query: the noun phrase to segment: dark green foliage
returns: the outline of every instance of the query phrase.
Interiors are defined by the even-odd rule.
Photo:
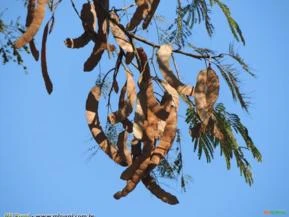
[[[198,157],[201,158],[203,153],[204,153],[208,163],[213,159],[214,155],[214,150],[219,146],[221,151],[221,155],[223,155],[225,159],[228,169],[232,168],[231,167],[231,159],[234,157],[242,175],[244,176],[246,182],[250,185],[253,183],[253,179],[250,165],[246,159],[242,150],[243,147],[239,145],[234,132],[241,135],[246,145],[248,150],[252,153],[255,159],[260,162],[262,158],[261,154],[255,146],[250,136],[249,136],[247,128],[242,124],[239,117],[235,114],[227,112],[223,104],[218,103],[215,108],[209,124],[207,127],[202,126],[202,124],[194,108],[192,107],[187,110],[187,117],[186,121],[190,126],[192,139],[194,143],[194,150],[198,152]],[[215,128],[219,129],[216,134]]]
[[[174,23],[169,26],[164,32],[162,37],[163,41],[172,43],[178,46],[178,47],[182,47],[186,45],[188,37],[192,34],[192,30],[195,24],[199,24],[204,23],[207,32],[210,37],[212,37],[215,29],[213,24],[211,20],[211,12],[216,4],[219,7],[228,21],[229,27],[234,37],[237,41],[242,42],[245,46],[245,40],[243,36],[242,32],[236,20],[232,17],[231,12],[228,6],[219,0],[192,0],[184,6],[181,6],[180,1],[179,1],[178,7],[176,12],[177,16],[174,21]]]
[[[16,63],[23,68],[24,71],[27,72],[27,68],[25,64],[24,65],[23,56],[22,58],[23,52],[30,54],[29,47],[25,46],[21,50],[15,49],[15,48],[12,41],[14,41],[19,33],[20,33],[20,30],[24,29],[20,24],[18,18],[15,22],[5,23],[3,19],[2,20],[3,14],[2,12],[0,15],[0,57],[3,65],[4,64],[11,62]]]

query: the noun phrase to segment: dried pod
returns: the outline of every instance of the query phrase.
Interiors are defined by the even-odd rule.
[[[146,16],[144,19],[142,27],[144,28],[142,29],[147,29],[148,25],[150,24],[151,20],[153,17],[155,13],[160,2],[160,0],[147,0],[150,4],[150,6]]]
[[[131,53],[127,52],[126,54],[125,63],[128,65],[131,63],[134,57],[134,53],[132,51]]]
[[[168,114],[163,116],[163,113],[168,113],[169,107],[170,109],[171,98],[167,97],[165,101],[161,104],[156,100],[153,91],[152,82],[146,55],[143,49],[137,49],[141,64],[141,77],[139,83],[140,88],[140,92],[138,95],[139,104],[140,104],[144,119],[143,126],[139,126],[142,133],[143,147],[143,151],[141,155],[135,158],[133,162],[121,175],[121,179],[127,180],[127,185],[113,196],[117,199],[125,196],[132,191],[135,187],[142,179],[148,175],[153,167],[148,167],[154,163],[151,160],[151,154],[154,147],[155,140],[159,137],[158,130],[159,123],[159,119],[161,118],[165,119],[171,116]],[[168,127],[166,125],[164,132],[167,136]],[[160,146],[163,147],[164,145]]]
[[[147,55],[146,54],[142,48],[138,48],[137,50],[139,58],[141,63],[142,69],[141,75],[139,81],[139,86],[142,94],[146,94],[143,97],[145,102],[148,109],[152,111],[154,115],[163,120],[167,119],[168,114],[166,109],[167,105],[160,105],[160,104],[156,99],[154,93],[152,82],[152,78],[151,78]]]
[[[122,161],[127,162],[128,165],[131,165],[132,161],[132,159],[130,151],[128,149],[127,144],[128,134],[126,130],[119,134],[117,144],[119,156],[122,158]]]
[[[36,6],[36,0],[28,0],[27,9],[26,23],[26,27],[27,27],[31,24],[33,19]]]
[[[35,8],[36,4],[36,0],[29,0],[27,6],[27,10],[26,23],[26,27],[28,27],[31,23],[33,19],[34,15]],[[29,43],[29,47],[33,57],[37,62],[39,59],[39,52],[36,46],[33,37],[32,39]],[[24,31],[23,32],[24,34]]]
[[[164,190],[158,185],[156,181],[151,175],[148,175],[142,179],[142,181],[146,188],[153,194],[158,198],[164,202],[169,204],[172,205],[178,204],[179,202],[176,196],[175,196]]]
[[[106,43],[95,43],[95,45],[91,54],[88,58],[84,64],[84,69],[82,69],[86,72],[91,71],[94,69],[101,59],[102,55],[107,47]]]
[[[112,113],[108,116],[108,120],[111,124],[115,124],[124,120],[130,115],[133,109],[134,104],[136,100],[136,90],[134,81],[132,75],[129,71],[126,71],[126,74],[127,80],[125,84],[122,89],[119,100],[119,107],[118,111]],[[125,93],[127,93],[127,100],[125,100]]]
[[[32,39],[29,43],[29,47],[32,54],[32,55],[37,62],[39,59],[39,52],[35,44],[34,39]]]
[[[177,93],[188,96],[193,96],[194,92],[194,88],[188,85],[183,84],[175,75],[171,69],[170,68],[169,63],[172,53],[172,48],[170,45],[166,44],[165,44],[161,46],[157,53],[157,59],[160,69],[165,80],[174,88],[179,92]]]
[[[82,5],[81,15],[80,15],[81,17],[83,28],[86,32],[94,32],[96,27],[96,13],[95,8],[93,3],[86,3]]]
[[[144,17],[144,14],[148,7],[146,1],[142,0],[137,0],[135,1],[137,5],[137,6],[136,10],[133,15],[129,23],[127,24],[126,29],[129,31],[131,31],[135,29],[142,21]]]
[[[150,155],[150,154],[153,149],[153,144],[149,141],[144,141],[144,148],[142,154],[133,161],[132,165],[125,170],[122,174],[121,178],[127,180],[127,182],[124,188],[120,191],[114,194],[114,199],[119,199],[126,196],[127,195],[132,191],[133,191],[137,184],[145,177],[149,174],[149,165],[151,164]],[[127,178],[122,176],[125,175],[127,170],[131,175],[129,179],[125,179]]]
[[[167,154],[171,147],[175,138],[177,127],[177,108],[173,107],[171,107],[171,110],[169,116],[166,121],[166,125],[162,136],[159,143],[155,149],[154,150],[151,157],[151,163],[155,166],[159,164],[163,157]]]
[[[200,71],[197,77],[197,81],[195,89],[195,97],[196,109],[199,116],[204,125],[207,125],[213,109],[213,107],[218,97],[219,93],[219,80],[217,75],[213,69],[209,68],[205,70]]]
[[[136,102],[136,108],[134,120],[133,125],[133,134],[136,139],[141,140],[143,138],[144,122],[145,118],[143,110],[141,105],[140,102],[139,97]]]
[[[98,33],[101,39],[105,42],[107,41],[108,31],[109,33],[109,28],[107,14],[109,10],[109,0],[93,0],[97,16],[98,22]]]
[[[121,153],[116,149],[114,145],[111,144],[104,133],[102,128],[100,124],[98,113],[98,107],[99,101],[101,94],[101,90],[99,86],[95,86],[90,92],[87,99],[86,104],[86,115],[89,128],[95,140],[99,145],[102,150],[113,160],[117,163],[123,166],[127,166],[128,162],[124,161],[124,160]]]
[[[86,32],[85,32],[80,36],[78,37],[73,39],[71,38],[67,38],[64,43],[65,43],[65,45],[69,48],[81,48],[87,45],[91,39],[91,36]]]
[[[48,1],[49,0],[38,0],[37,8],[34,11],[32,20],[30,24],[23,35],[15,42],[15,46],[16,48],[20,48],[31,41],[38,31],[44,18],[45,14],[45,8]]]
[[[113,35],[118,45],[125,51],[131,53],[133,52],[133,47],[124,31],[122,30],[125,28],[120,28],[121,24],[119,22],[119,18],[117,14],[113,12],[111,12],[110,15],[111,20],[109,22],[110,28]]]
[[[49,30],[50,22],[48,22],[45,26],[43,34],[42,42],[41,55],[41,64],[42,74],[48,94],[51,94],[53,90],[53,85],[49,76],[47,67],[46,52],[46,44]]]
[[[151,157],[152,164],[154,164],[154,166],[158,165],[162,159],[167,154],[171,147],[175,138],[177,127],[177,114],[179,103],[179,97],[177,91],[172,87],[165,81],[160,81],[161,84],[167,92],[171,95],[172,99],[167,101],[170,102],[170,110],[169,115],[165,122],[165,127],[159,143],[155,149],[154,150]]]

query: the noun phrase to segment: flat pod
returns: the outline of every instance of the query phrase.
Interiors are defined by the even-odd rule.
[[[194,92],[194,88],[192,86],[186,85],[183,83],[178,79],[170,68],[170,62],[169,64],[172,54],[172,48],[170,45],[166,44],[163,44],[159,49],[157,53],[157,59],[160,69],[165,80],[174,88],[179,92],[177,93],[188,96],[193,96]]]
[[[115,162],[120,165],[125,166],[129,165],[128,164],[123,158],[123,156],[124,152],[127,154],[126,150],[122,152],[121,154],[122,150],[117,150],[113,144],[111,144],[104,133],[102,128],[100,124],[98,112],[98,107],[101,94],[101,88],[98,86],[94,86],[91,90],[87,98],[86,105],[86,116],[88,125],[93,137],[100,147],[107,155],[109,157]],[[124,143],[125,139],[126,138],[120,137],[123,141]],[[119,143],[118,146],[124,145]]]
[[[195,97],[196,109],[199,116],[202,122],[206,125],[208,122],[212,112],[213,108],[214,105],[219,95],[219,80],[217,75],[213,69],[209,68],[205,70],[200,71],[197,77],[197,81],[195,89]]]
[[[107,37],[109,32],[109,27],[108,22],[107,15],[109,8],[109,0],[93,0],[93,1],[95,8],[97,16],[98,22],[98,33],[102,40],[107,41]]]
[[[169,204],[172,205],[178,204],[179,202],[176,196],[172,195],[171,193],[167,192],[161,188],[153,177],[149,174],[144,178],[142,180],[143,183],[148,190],[158,198],[164,202]]]
[[[125,51],[129,53],[132,53],[133,51],[133,47],[123,29],[118,26],[122,24],[119,23],[119,17],[113,12],[111,12],[110,15],[111,20],[109,22],[110,28],[113,35],[118,45]]]
[[[88,58],[84,64],[84,66],[83,70],[86,72],[92,71],[94,69],[101,59],[102,55],[107,47],[106,44],[107,43],[103,43],[97,42],[99,43],[95,43],[93,50],[91,54]]]
[[[142,27],[144,28],[142,29],[147,29],[148,25],[150,24],[151,20],[153,17],[155,13],[160,2],[160,0],[147,0],[150,2],[150,6],[146,16],[144,19]]]
[[[65,45],[69,48],[81,48],[87,45],[91,39],[91,36],[86,32],[85,31],[82,35],[76,38],[68,38],[64,41]]]
[[[140,1],[137,0],[135,1],[137,6],[136,10],[133,15],[130,21],[127,25],[127,27],[126,27],[128,31],[131,31],[137,27],[142,21],[144,17],[145,10],[147,10],[148,6],[144,0]]]
[[[33,19],[34,15],[34,13],[36,5],[36,0],[29,0],[27,6],[27,10],[26,23],[26,27],[28,27],[31,23]],[[34,39],[32,39],[29,43],[29,47],[33,57],[37,62],[39,59],[39,52],[35,44]]]
[[[96,13],[95,8],[93,3],[86,3],[82,5],[81,16],[82,24],[85,31],[91,32],[95,31],[96,25]]]
[[[114,112],[109,115],[108,120],[111,124],[115,124],[124,120],[130,115],[133,110],[133,107],[135,103],[136,99],[136,89],[134,81],[132,75],[129,71],[126,70],[126,74],[127,80],[123,88],[122,89],[119,100],[119,107],[118,111]],[[125,96],[127,92],[127,99],[125,99]]]
[[[41,55],[41,64],[42,74],[45,84],[46,89],[49,95],[50,94],[51,94],[53,90],[53,85],[49,76],[47,64],[46,53],[46,44],[49,31],[50,23],[52,21],[49,21],[45,26],[43,34],[42,42]]]
[[[31,41],[38,31],[41,25],[45,15],[45,8],[48,1],[49,0],[38,0],[37,8],[34,11],[32,20],[30,24],[26,30],[19,39],[15,42],[15,46],[16,48],[20,48]]]

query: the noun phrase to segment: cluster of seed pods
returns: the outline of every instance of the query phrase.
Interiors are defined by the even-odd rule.
[[[119,177],[126,182],[123,188],[114,194],[115,200],[124,197],[134,190],[138,183],[142,182],[151,193],[161,200],[169,204],[178,204],[178,198],[161,188],[151,173],[167,155],[173,144],[177,131],[179,100],[179,96],[194,97],[196,110],[203,125],[207,125],[212,114],[214,104],[219,96],[219,80],[214,70],[210,67],[198,73],[197,80],[195,87],[182,83],[169,66],[173,51],[172,47],[167,44],[160,46],[157,51],[156,58],[162,78],[152,78],[150,71],[150,66],[147,55],[144,49],[135,47],[128,33],[133,30],[142,23],[143,30],[147,28],[160,2],[159,0],[136,0],[136,10],[126,27],[121,24],[116,11],[109,11],[109,0],[94,0],[93,3],[86,3],[82,5],[81,16],[83,32],[78,38],[66,38],[65,45],[69,48],[82,48],[92,41],[94,45],[92,52],[84,64],[84,71],[92,71],[101,59],[105,51],[112,52],[116,50],[115,45],[108,43],[109,32],[111,32],[120,50],[117,62],[118,68],[121,63],[120,59],[125,55],[127,65],[136,59],[139,73],[135,77],[127,68],[125,71],[126,81],[121,89],[119,97],[118,110],[108,115],[107,119],[112,124],[122,123],[123,130],[118,136],[117,144],[112,144],[103,131],[99,118],[98,109],[102,90],[100,85],[94,86],[89,93],[86,102],[86,115],[89,128],[96,142],[105,153],[116,163],[126,168]],[[19,48],[29,42],[34,58],[38,56],[33,45],[33,38],[37,32],[43,19],[47,0],[29,0],[27,20],[27,29],[20,38],[16,41],[15,46]],[[164,94],[159,102],[155,95],[153,82],[158,82],[162,88]],[[48,24],[44,36],[45,41],[49,30]],[[134,120],[129,120],[130,114],[134,114]],[[37,1],[37,7],[34,6]]]

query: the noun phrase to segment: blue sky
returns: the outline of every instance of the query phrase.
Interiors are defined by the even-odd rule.
[[[251,98],[252,104],[248,115],[232,101],[225,83],[221,79],[221,94],[219,102],[224,102],[230,111],[239,114],[248,127],[255,142],[263,155],[263,160],[261,164],[251,160],[256,183],[251,187],[247,186],[235,166],[228,172],[224,160],[217,153],[212,163],[208,165],[204,159],[198,160],[193,148],[183,119],[179,118],[179,127],[184,129],[182,134],[186,173],[192,176],[192,181],[186,193],[181,192],[177,186],[171,183],[164,186],[178,196],[180,204],[176,206],[169,206],[156,199],[140,185],[127,197],[117,202],[111,196],[125,184],[119,178],[122,168],[117,167],[100,151],[92,160],[86,161],[89,155],[87,151],[94,143],[88,130],[84,114],[86,96],[93,85],[99,68],[90,73],[81,72],[83,63],[90,52],[92,46],[79,50],[68,50],[62,43],[67,36],[76,36],[81,32],[81,26],[68,1],[63,2],[56,14],[56,26],[48,42],[48,57],[49,69],[54,85],[54,93],[49,97],[45,90],[41,75],[40,64],[34,62],[31,57],[25,57],[25,61],[29,68],[29,73],[25,74],[20,67],[12,64],[0,65],[0,215],[9,212],[37,214],[70,213],[90,213],[98,217],[121,215],[128,217],[152,215],[175,216],[230,217],[263,216],[263,210],[285,210],[289,216],[289,145],[288,139],[289,117],[288,93],[289,73],[289,27],[288,20],[289,2],[284,0],[278,1],[269,0],[259,1],[227,1],[247,40],[246,48],[236,44],[239,51],[251,65],[257,75],[256,80],[242,74],[243,88]],[[197,26],[191,39],[195,44],[221,51],[227,50],[229,42],[233,40],[224,17],[217,11],[212,18],[217,29],[212,40],[205,35],[201,26]],[[177,56],[182,79],[194,85],[196,73],[205,66],[196,60],[189,59]],[[8,8],[4,15],[8,18],[24,16],[22,1],[1,1],[1,9]],[[174,10],[172,2],[162,1],[159,13],[172,14]],[[104,72],[113,66],[113,60],[105,59],[100,68]],[[41,33],[37,37],[38,46],[41,40]]]

